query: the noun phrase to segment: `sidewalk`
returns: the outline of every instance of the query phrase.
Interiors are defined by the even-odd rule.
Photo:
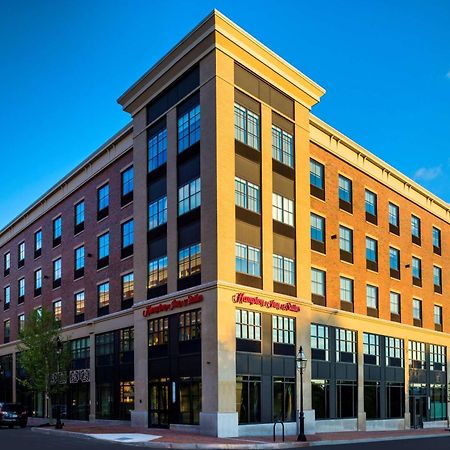
[[[33,428],[34,432],[49,433],[57,433],[76,436],[82,438],[93,438],[93,435],[116,435],[114,441],[144,446],[151,448],[194,449],[276,449],[307,447],[325,445],[370,442],[390,440],[415,439],[431,437],[450,437],[450,432],[443,429],[431,429],[371,432],[353,432],[323,433],[307,436],[308,442],[302,443],[296,441],[296,436],[286,436],[286,441],[282,444],[281,436],[277,436],[277,442],[273,443],[272,436],[265,436],[230,438],[217,438],[198,434],[186,433],[166,429],[132,428],[128,426],[101,426],[94,424],[78,425],[66,424],[63,430],[56,430],[52,428]],[[130,439],[134,436],[145,439],[144,435],[148,436],[148,442],[134,442]]]

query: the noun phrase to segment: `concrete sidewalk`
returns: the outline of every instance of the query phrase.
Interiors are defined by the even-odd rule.
[[[281,436],[277,436],[277,442],[273,443],[272,436],[264,436],[229,438],[217,438],[198,434],[186,433],[165,429],[133,428],[126,426],[101,426],[93,424],[79,425],[66,424],[63,431],[47,427],[40,428],[36,427],[32,430],[38,433],[71,435],[79,438],[92,439],[94,435],[117,435],[114,441],[134,445],[144,446],[149,448],[192,449],[281,449],[344,444],[389,441],[395,440],[433,438],[440,437],[450,437],[450,432],[443,429],[431,429],[373,432],[353,432],[323,433],[307,436],[308,442],[296,442],[296,436],[286,436],[285,443],[281,442]],[[148,442],[134,442],[130,439],[132,435],[148,435]]]

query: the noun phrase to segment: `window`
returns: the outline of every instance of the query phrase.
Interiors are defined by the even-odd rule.
[[[321,325],[317,324],[311,324],[311,359],[316,360],[329,361],[329,330],[328,326]]]
[[[344,302],[348,302],[353,303],[354,288],[354,284],[353,280],[345,277],[340,277],[340,300]]]
[[[9,343],[10,341],[10,320],[5,320],[4,323],[4,343]]]
[[[356,332],[351,330],[336,328],[336,362],[356,363]]]
[[[352,213],[352,181],[342,175],[339,175],[339,204],[340,208],[345,210]]]
[[[61,243],[62,229],[62,218],[61,216],[56,218],[53,221],[53,248]]]
[[[152,171],[166,163],[167,159],[167,130],[168,129],[164,128],[149,135],[148,144],[148,172]]]
[[[83,291],[79,292],[74,295],[75,311],[75,322],[79,322],[84,320],[85,306],[85,293],[86,292]]]
[[[23,266],[25,261],[25,242],[21,242],[18,247],[18,266],[19,268]]]
[[[366,419],[377,419],[381,418],[380,399],[380,392],[381,394],[380,386],[380,382],[364,381],[364,409],[366,413]]]
[[[413,299],[413,317],[415,324],[421,325],[422,319],[422,301],[418,299]]]
[[[351,418],[357,416],[357,381],[338,380],[336,381],[337,399],[337,418]]]
[[[25,314],[21,314],[19,315],[18,316],[18,332],[19,334],[24,331],[25,325]]]
[[[432,421],[443,420],[447,420],[447,390],[445,384],[430,384],[430,418]]]
[[[260,141],[259,137],[260,131],[260,120],[258,115],[244,107],[236,103],[234,104],[235,127],[235,139],[259,151]]]
[[[131,219],[121,225],[121,257],[123,258],[128,256],[133,253],[134,236],[134,223],[133,219]]]
[[[37,296],[41,294],[42,286],[42,271],[41,269],[37,269],[34,273],[34,295]]]
[[[326,419],[331,418],[330,411],[330,389],[329,380],[320,380],[316,379],[311,381],[312,393],[311,391],[312,399],[312,407],[315,411],[315,419]]]
[[[404,359],[404,343],[403,339],[390,337],[385,337],[386,355],[386,366],[393,367],[403,367]]]
[[[422,279],[421,261],[420,259],[416,257],[412,257],[412,276],[413,284],[420,287],[422,284],[421,278]]]
[[[166,316],[165,318],[161,318],[149,320],[148,331],[149,329],[149,346],[151,347],[168,343],[169,339],[169,328],[168,319]]]
[[[122,302],[132,301],[134,296],[134,272],[123,275],[121,278],[121,298]]]
[[[326,291],[326,275],[324,271],[315,268],[311,268],[311,287],[312,299],[313,303],[325,305]]]
[[[371,270],[377,271],[378,269],[378,243],[376,240],[369,237],[366,237],[366,267]]]
[[[167,222],[167,196],[164,196],[153,202],[149,204],[149,230],[153,229]]]
[[[200,273],[201,269],[201,244],[199,243],[179,250],[178,260],[179,270],[178,277],[183,278],[194,275]]]
[[[294,260],[283,256],[277,255],[273,255],[273,273],[274,281],[280,283],[291,285],[295,285],[295,265]]]
[[[438,345],[430,344],[430,370],[435,371],[441,371],[446,372],[446,347]]]
[[[272,150],[273,158],[278,161],[288,166],[293,167],[294,165],[294,158],[293,137],[292,135],[272,124]]]
[[[200,206],[201,202],[201,182],[200,178],[194,180],[179,188],[178,189],[178,215],[180,216]]]
[[[241,273],[245,273],[250,275],[260,277],[260,249],[244,244],[236,243],[236,271]]]
[[[97,264],[97,268],[99,269],[104,267],[108,265],[109,263],[109,232],[106,232],[98,237],[97,240],[98,249],[97,260],[98,258]]]
[[[278,194],[273,193],[273,219],[291,226],[294,226],[294,204],[293,200],[284,197]]]
[[[109,184],[105,184],[97,190],[97,220],[100,220],[108,215],[109,211]]]
[[[54,302],[53,303],[53,314],[55,318],[57,321],[61,321],[62,315],[62,307],[61,300],[59,300]]]
[[[9,309],[11,300],[11,289],[9,285],[5,287],[4,288],[4,310],[5,310]]]
[[[409,353],[409,362],[410,366],[414,369],[425,369],[426,358],[425,345],[424,343],[415,341],[408,341]]]
[[[380,336],[375,334],[367,333],[363,333],[363,342],[364,360],[364,364],[375,365],[380,365]]]
[[[279,316],[272,316],[272,333],[273,343],[290,344],[295,345],[295,319],[287,317]]]
[[[386,382],[386,395],[387,405],[386,412],[387,410],[386,418],[404,418],[404,406],[405,402],[404,399],[405,392],[405,388],[404,384],[400,383],[396,383]]]
[[[134,170],[133,166],[128,168],[121,173],[121,202],[122,206],[123,206],[133,200],[134,182]]]
[[[367,308],[369,309],[377,310],[378,308],[378,287],[371,285],[367,284],[366,287],[366,300]]]
[[[325,218],[324,218],[313,213],[312,212],[310,216],[311,238],[311,249],[317,251],[321,251],[319,252],[325,253]]]
[[[194,144],[200,140],[200,105],[195,105],[188,111],[182,115],[178,119],[178,152],[180,153]]]
[[[75,279],[80,277],[84,275],[85,259],[85,250],[84,246],[80,246],[74,250],[74,277]]]
[[[340,250],[340,259],[349,262],[353,263],[353,231],[346,227],[341,225],[339,228]]]
[[[114,342],[115,332],[109,332],[100,334],[95,336],[95,346],[96,366],[109,366],[113,364],[114,348]]]
[[[9,275],[10,271],[11,263],[11,257],[10,252],[6,252],[3,257],[4,271],[4,276],[5,276]]]
[[[260,187],[252,183],[241,178],[235,177],[235,202],[237,206],[244,208],[259,214],[260,212]]]
[[[401,313],[400,302],[400,294],[395,292],[390,292],[390,306],[391,318],[393,317],[391,316],[396,316],[400,317]]]
[[[325,188],[324,165],[310,158],[310,193],[315,196],[323,200],[325,199]]]
[[[25,278],[22,278],[18,280],[18,304],[23,303],[25,296]]]
[[[442,293],[442,270],[441,268],[437,266],[433,266],[433,272],[434,288],[434,292],[438,293]]]
[[[34,237],[34,258],[36,258],[40,256],[42,252],[42,230],[39,230],[35,232]]]
[[[372,223],[376,224],[377,222],[377,195],[369,190],[365,190],[365,204],[366,220]]]
[[[178,329],[179,333],[179,341],[189,341],[201,338],[201,310],[194,310],[179,314],[179,325]]]
[[[255,376],[236,376],[236,409],[238,412],[238,423],[240,424],[261,423],[261,377]]]
[[[53,261],[53,288],[57,288],[57,287],[61,286],[62,268],[62,262],[61,258],[59,258]]]
[[[273,380],[273,416],[277,417],[285,422],[295,422],[296,418],[295,389],[295,378],[287,378],[275,377]]]
[[[102,283],[97,286],[98,308],[99,312],[101,311],[109,308],[110,294],[109,286],[109,282],[106,282]]]
[[[412,242],[417,244],[420,245],[421,243],[421,222],[419,218],[413,215],[411,217],[411,226]]]
[[[398,235],[399,233],[399,228],[400,224],[399,217],[399,207],[393,203],[389,203],[388,209],[389,221],[389,228],[390,232],[391,232]]]
[[[148,289],[158,286],[163,285],[167,283],[167,273],[168,261],[167,256],[163,256],[163,257],[155,259],[149,262],[148,269]]]
[[[260,341],[261,339],[261,313],[257,312],[244,310],[236,309],[236,339],[244,339]]]
[[[432,229],[432,235],[433,249],[434,253],[441,255],[441,232],[438,228],[434,227]]]
[[[397,279],[400,279],[400,252],[397,248],[390,247],[389,250],[390,273],[390,276]]]
[[[74,207],[74,233],[76,234],[84,230],[85,214],[85,203],[83,199],[82,201],[78,202]]]
[[[442,319],[442,306],[436,305],[434,305],[434,319],[435,329],[439,331],[442,331],[442,324],[443,326]]]

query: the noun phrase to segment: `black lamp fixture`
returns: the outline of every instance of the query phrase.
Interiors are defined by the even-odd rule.
[[[302,347],[301,345],[296,358],[297,371],[299,369],[300,377],[300,408],[299,423],[300,427],[299,434],[296,441],[300,441],[304,442],[307,441],[305,434],[304,419],[303,396],[303,374],[306,369],[307,363],[307,359]]]

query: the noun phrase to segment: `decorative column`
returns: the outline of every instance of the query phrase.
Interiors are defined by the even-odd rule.
[[[357,393],[358,397],[357,406],[357,425],[358,431],[366,431],[366,415],[364,407],[364,358],[363,335],[363,331],[358,330],[357,335],[357,369],[358,373],[357,382]]]
[[[404,339],[404,371],[405,387],[404,385],[405,391],[405,402],[404,409],[405,407],[404,422],[404,429],[409,429],[411,426],[411,414],[409,408],[410,408],[409,401],[409,395],[410,373],[409,348],[409,341],[406,339]]]

